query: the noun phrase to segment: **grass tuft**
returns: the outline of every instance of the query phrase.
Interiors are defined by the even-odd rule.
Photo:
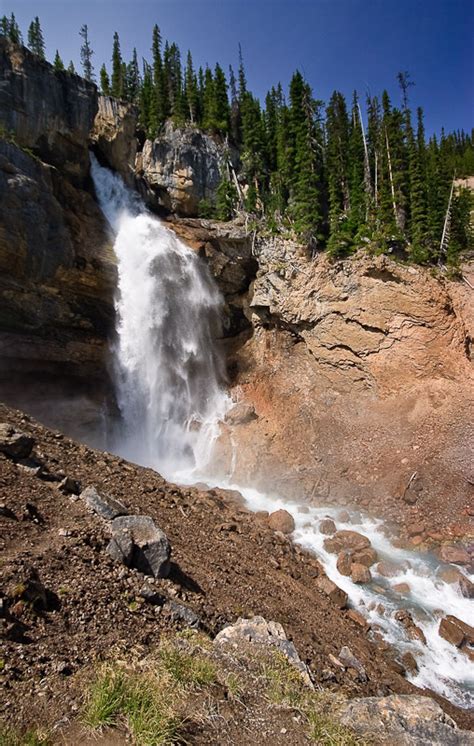
[[[177,684],[186,687],[195,687],[199,688],[212,685],[217,679],[217,671],[214,663],[210,660],[169,645],[165,645],[160,651],[160,658],[161,664],[165,670]]]

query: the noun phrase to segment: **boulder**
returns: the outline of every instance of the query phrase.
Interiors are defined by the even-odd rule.
[[[324,545],[326,550],[332,553],[338,553],[343,550],[351,550],[355,552],[371,547],[370,541],[367,537],[357,532],[349,530],[339,530],[330,538],[325,540]]]
[[[371,743],[386,744],[396,744],[400,746],[468,746],[474,743],[471,733],[459,730],[454,722],[433,699],[427,697],[411,695],[392,695],[384,697],[371,697],[351,700],[343,705],[339,713],[339,718],[342,724],[351,729]]]
[[[202,620],[190,607],[170,599],[163,604],[163,612],[174,622],[180,621],[190,628],[197,629],[202,625]]]
[[[268,520],[268,524],[271,529],[275,531],[279,531],[285,534],[291,534],[295,529],[295,522],[291,514],[287,510],[281,509],[270,514]]]
[[[354,562],[351,567],[350,575],[353,582],[358,584],[362,584],[369,583],[372,578],[369,568],[364,565]]]
[[[319,531],[323,534],[328,535],[333,535],[336,531],[336,526],[333,520],[329,518],[326,518],[321,521],[319,525]]]
[[[458,647],[465,643],[470,645],[474,645],[474,628],[465,622],[452,615],[449,615],[440,621],[439,632],[440,636],[447,640]]]
[[[353,554],[350,550],[346,550],[339,553],[337,563],[337,569],[341,575],[347,576],[351,576],[351,569],[353,561]]]
[[[10,458],[15,459],[25,459],[29,457],[35,442],[34,438],[16,429],[8,423],[0,423],[0,451]]]
[[[461,593],[465,598],[474,599],[474,583],[470,581],[467,577],[461,574],[459,581],[459,586]]]
[[[438,632],[441,637],[457,647],[460,647],[464,641],[465,638],[464,633],[457,625],[446,618],[443,618],[440,623],[439,627]]]
[[[239,402],[234,405],[227,413],[224,418],[226,423],[233,426],[238,425],[245,424],[257,418],[254,406],[243,402]]]
[[[354,553],[354,562],[356,562],[367,567],[370,567],[377,562],[378,556],[376,550],[371,547],[366,548],[361,550]]]
[[[320,576],[315,580],[316,587],[327,596],[338,608],[342,609],[347,606],[348,597],[347,593],[340,588],[326,576]]]
[[[89,508],[103,519],[109,521],[121,516],[127,515],[128,511],[122,503],[114,498],[104,493],[100,494],[95,487],[87,487],[81,492],[80,496],[86,503]]]
[[[347,617],[353,621],[360,627],[366,631],[368,630],[370,626],[367,620],[362,613],[354,609],[349,609],[347,612]]]
[[[164,532],[158,528],[151,517],[136,515],[115,517],[110,524],[111,540],[106,550],[112,558],[155,578],[164,578],[169,574],[171,549],[169,542]]]
[[[404,667],[409,673],[414,674],[418,671],[418,665],[415,656],[411,652],[407,651],[402,656],[401,661]]]
[[[236,623],[226,627],[217,634],[214,641],[214,645],[231,645],[237,648],[243,643],[248,643],[273,647],[279,650],[300,673],[307,684],[312,687],[312,683],[309,670],[305,664],[301,661],[293,642],[288,639],[282,625],[276,622],[266,620],[260,616],[256,616],[251,619],[239,618]]]
[[[392,587],[392,588],[395,592],[405,596],[410,594],[411,593],[411,589],[408,583],[404,582],[396,584],[395,583]]]
[[[471,562],[470,555],[462,545],[450,544],[443,544],[439,551],[439,557],[443,562],[456,564],[467,565]]]
[[[375,567],[376,572],[384,577],[390,578],[395,577],[401,574],[402,570],[400,566],[393,562],[389,560],[383,560],[377,564],[376,569]]]

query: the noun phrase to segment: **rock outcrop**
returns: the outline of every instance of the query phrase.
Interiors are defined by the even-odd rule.
[[[91,134],[91,139],[100,158],[106,166],[119,173],[127,185],[133,187],[135,179],[135,163],[137,147],[136,131],[137,121],[137,110],[128,103],[106,96],[100,95],[98,101],[98,108]]]
[[[137,158],[136,169],[137,176],[141,181],[141,191],[146,200],[152,205],[183,216],[198,216],[201,200],[214,201],[220,180],[220,170],[223,157],[223,147],[213,138],[192,127],[177,128],[170,122],[166,126],[163,134],[153,141],[147,140]]]

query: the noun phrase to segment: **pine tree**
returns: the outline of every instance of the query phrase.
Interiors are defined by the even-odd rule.
[[[67,70],[68,72],[72,74],[76,74],[76,72],[74,64],[72,60],[69,63]]]
[[[133,48],[132,59],[128,65],[126,73],[127,87],[127,100],[134,104],[138,103],[140,94],[141,80],[136,48]]]
[[[6,31],[6,35],[10,41],[16,44],[23,44],[22,34],[13,11],[10,17],[5,25]],[[3,20],[2,25],[3,27]]]
[[[85,79],[91,82],[94,81],[95,76],[92,61],[92,57],[94,53],[90,45],[88,34],[88,27],[85,23],[81,28],[79,34],[82,39],[82,43],[80,51],[80,57]]]
[[[0,20],[0,37],[6,37],[8,36],[9,28],[9,20],[7,16],[5,15],[4,14]]]
[[[102,64],[100,71],[100,82],[102,94],[105,96],[110,96],[110,81],[105,64]]]
[[[345,99],[341,93],[335,91],[332,95],[327,109],[326,130],[327,135],[326,160],[328,180],[329,214],[329,224],[331,235],[331,253],[339,254],[349,248],[350,236],[347,236],[347,221],[350,206],[349,189],[349,123]]]
[[[227,90],[227,84],[225,75],[219,64],[216,64],[214,74],[214,86],[213,90],[214,96],[214,125],[216,130],[222,134],[227,134],[229,127],[230,111]]]
[[[194,70],[191,52],[188,50],[185,77],[185,95],[187,107],[187,111],[191,124],[195,124],[198,119],[199,98],[198,93],[198,85],[196,76]]]
[[[154,120],[156,120],[158,129],[162,126],[170,114],[170,106],[167,81],[165,79],[165,74],[161,51],[161,36],[159,27],[155,24],[152,37],[153,77],[153,83],[154,93],[152,103]]]
[[[56,52],[53,64],[55,70],[58,71],[64,71],[65,69],[64,64],[59,54],[58,50],[56,50]]]
[[[417,115],[418,119],[417,134],[416,139],[410,124],[408,134],[410,193],[410,257],[416,262],[426,262],[429,258],[427,201],[426,188],[426,167],[424,130],[422,109],[418,109]]]
[[[155,93],[153,83],[153,79],[152,70],[149,64],[144,60],[143,63],[143,81],[141,86],[140,95],[139,121],[146,133],[147,139],[155,139],[158,127],[156,119]]]
[[[45,59],[45,49],[44,40],[38,16],[37,15],[31,23],[28,30],[28,45],[29,49],[41,59]]]
[[[314,100],[309,86],[298,70],[293,76],[290,85],[290,133],[292,141],[292,149],[290,153],[290,163],[293,171],[289,209],[296,230],[305,238],[312,249],[317,248],[323,239],[322,169],[321,134],[318,130],[319,103]]]
[[[236,187],[233,183],[228,172],[225,169],[221,175],[221,180],[218,187],[216,195],[216,217],[220,220],[229,220],[233,217],[238,198]]]
[[[112,69],[110,93],[114,98],[122,98],[124,91],[124,85],[122,61],[120,46],[119,36],[117,32],[114,32],[113,40],[112,63]]]

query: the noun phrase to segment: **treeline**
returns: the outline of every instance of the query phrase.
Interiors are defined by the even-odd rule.
[[[101,92],[130,102],[138,107],[140,126],[151,140],[159,135],[167,121],[198,127],[228,142],[228,163],[224,166],[216,204],[204,207],[224,220],[230,218],[241,207],[264,220],[272,230],[290,229],[301,235],[313,250],[325,249],[335,256],[347,255],[365,245],[378,252],[393,252],[419,263],[456,263],[460,254],[472,245],[472,193],[454,186],[455,179],[474,174],[474,131],[425,137],[422,109],[411,110],[409,100],[411,84],[407,73],[399,73],[400,106],[393,105],[387,92],[361,100],[355,92],[349,105],[342,93],[335,91],[327,105],[315,98],[310,86],[298,70],[292,77],[287,97],[280,83],[267,94],[264,107],[249,89],[240,47],[237,73],[230,66],[227,76],[220,65],[195,69],[190,51],[183,63],[178,45],[163,41],[157,24],[152,31],[150,61],[139,59],[135,48],[130,61],[123,60],[118,33],[114,33],[110,68],[103,64],[99,73]],[[81,27],[81,63],[85,78],[95,80],[87,26]],[[38,18],[34,19],[28,31],[28,47],[44,59],[44,42]],[[0,32],[21,44],[21,34],[13,15],[0,21]],[[57,51],[54,67],[65,69]],[[232,163],[230,152],[239,152],[239,163]]]

